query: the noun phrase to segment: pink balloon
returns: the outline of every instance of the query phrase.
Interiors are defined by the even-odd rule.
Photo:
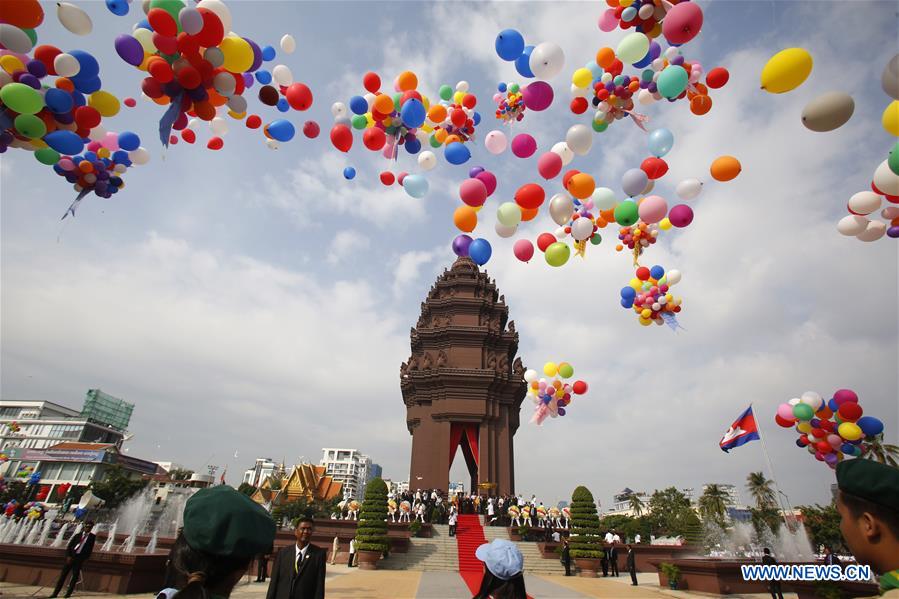
[[[88,151],[97,152],[102,146],[102,145],[100,141],[92,141],[88,143],[87,148]]]
[[[680,228],[685,227],[692,223],[694,216],[692,208],[684,204],[679,204],[672,208],[668,215],[669,220],[673,226]]]
[[[661,196],[653,195],[644,198],[640,203],[638,209],[638,213],[641,220],[648,224],[658,223],[664,217],[668,209],[667,202]]]
[[[101,145],[107,148],[111,151],[115,151],[119,149],[118,142],[118,134],[113,132],[107,132],[102,141],[101,140]]]
[[[785,420],[790,421],[795,421],[796,419],[793,415],[793,407],[787,403],[783,403],[778,406],[777,411],[777,415]]]
[[[537,165],[539,174],[545,179],[549,180],[555,177],[560,173],[563,166],[563,162],[561,156],[553,152],[547,152],[540,156]]]
[[[662,24],[662,33],[670,44],[684,44],[690,41],[699,33],[703,23],[703,12],[696,2],[680,2],[668,11]]]
[[[58,162],[58,166],[64,170],[69,171],[73,170],[75,167],[74,162],[69,158],[63,158]]]
[[[535,111],[542,111],[549,107],[553,102],[554,94],[552,87],[547,83],[543,81],[536,81],[531,83],[522,90],[523,99],[527,109]]]
[[[536,140],[530,135],[525,133],[522,133],[515,136],[512,141],[511,146],[512,151],[515,156],[521,158],[527,158],[531,156],[536,152],[537,146]]]
[[[611,32],[618,26],[619,20],[615,16],[615,10],[610,8],[603,12],[598,22],[599,29],[605,32]]]
[[[488,195],[486,185],[480,179],[470,178],[462,182],[459,189],[460,199],[466,204],[472,207],[477,207],[484,204]]]
[[[853,391],[848,389],[840,389],[835,393],[833,397],[835,401],[838,406],[845,402],[858,402],[858,398],[857,394]]]
[[[397,176],[397,183],[402,186],[405,178],[408,174],[407,172],[400,172]]]
[[[533,256],[535,251],[532,242],[526,239],[518,239],[513,246],[513,251],[516,258],[523,262],[528,262]]]
[[[497,180],[495,176],[492,172],[486,170],[477,174],[475,178],[483,182],[487,190],[487,195],[488,197],[492,195],[496,189],[497,185]]]

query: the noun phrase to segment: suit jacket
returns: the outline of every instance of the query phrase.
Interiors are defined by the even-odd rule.
[[[75,561],[82,562],[88,560],[94,547],[95,537],[94,533],[89,533],[80,553],[76,554],[75,551],[82,538],[83,533],[79,533],[72,536],[68,543],[66,551],[66,555]]]
[[[310,543],[298,573],[295,573],[296,545],[292,544],[280,550],[276,557],[272,567],[271,577],[266,599],[324,599],[325,590],[326,551]]]
[[[636,568],[635,563],[635,553],[633,549],[628,551],[627,557],[626,566],[629,571],[635,571]]]
[[[841,561],[835,554],[831,553],[831,554],[825,556],[824,561],[825,565],[842,565]]]

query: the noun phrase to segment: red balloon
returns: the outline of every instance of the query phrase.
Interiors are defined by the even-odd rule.
[[[462,104],[465,108],[472,109],[476,106],[477,101],[476,97],[472,94],[466,94],[462,100]]]
[[[128,97],[123,100],[124,105],[128,107],[135,107],[136,105],[136,101],[134,98]]]
[[[416,99],[423,102],[422,97],[418,91],[414,90],[406,90],[402,95],[400,101],[401,106],[409,99]]]
[[[154,77],[147,77],[142,80],[141,87],[144,94],[151,98],[159,98],[163,96],[163,92],[160,84]]]
[[[199,33],[193,36],[200,46],[208,48],[218,46],[224,38],[224,30],[223,25],[220,19],[213,11],[202,7],[197,9],[202,14],[203,20],[203,27]]]
[[[554,178],[560,173],[563,166],[562,158],[557,154],[553,152],[545,152],[538,160],[538,172],[543,178],[548,180]]]
[[[717,67],[710,70],[706,76],[706,83],[709,88],[716,89],[723,87],[729,81],[729,73],[724,67]]]
[[[353,142],[352,132],[351,132],[350,128],[343,124],[336,124],[332,129],[330,133],[330,139],[335,148],[343,152],[347,152],[351,149]]]
[[[386,186],[392,185],[395,181],[395,177],[393,173],[389,171],[383,171],[380,175],[380,179],[382,183]]]
[[[178,141],[179,143],[179,139],[177,136],[173,135],[171,135],[169,139],[170,146],[171,145],[177,145]]]
[[[178,52],[178,43],[176,38],[174,37],[165,36],[155,31],[152,35],[152,41],[154,46],[159,50],[160,54],[174,54]]]
[[[833,449],[827,441],[820,441],[815,444],[816,449],[823,454],[830,453]]]
[[[292,83],[286,90],[285,96],[290,106],[295,110],[304,111],[310,108],[313,103],[313,95],[309,87],[302,83]]]
[[[49,75],[58,75],[54,68],[54,61],[56,56],[63,52],[54,46],[50,45],[41,45],[34,48],[34,58],[41,61],[47,69]]]
[[[199,55],[200,46],[196,38],[183,31],[177,35],[176,41],[177,51],[193,62],[195,59],[203,59]]]
[[[101,114],[94,108],[90,106],[80,106],[74,110],[74,119],[79,128],[87,129],[91,129],[99,125],[101,121]]]
[[[188,143],[193,144],[196,139],[196,135],[194,131],[190,129],[183,129],[181,132],[181,136],[184,141]]]
[[[775,414],[775,420],[778,425],[785,428],[792,428],[795,423],[795,420],[787,420],[783,418],[778,414]]]
[[[178,33],[178,26],[171,14],[161,8],[151,8],[147,14],[147,19],[154,31],[162,36],[174,38]]]
[[[835,422],[825,419],[819,419],[819,428],[827,431],[832,432],[836,430],[837,426]]]
[[[153,78],[160,83],[167,83],[173,80],[174,75],[171,67],[165,60],[159,59],[151,61],[148,67],[148,71]]]
[[[372,127],[365,130],[363,134],[363,143],[365,147],[372,151],[378,151],[382,149],[386,143],[386,135],[383,129]]]
[[[466,122],[467,118],[467,115],[464,110],[457,108],[451,111],[451,121],[454,126],[459,127],[463,126]]]
[[[581,380],[576,380],[572,387],[575,394],[581,395],[587,392],[588,388],[587,383]]]
[[[642,162],[640,168],[647,174],[648,178],[652,180],[659,179],[667,173],[669,167],[665,161],[660,158],[654,157],[649,157]]]
[[[860,405],[855,402],[845,402],[839,406],[838,414],[843,421],[854,422],[862,416],[863,411]]]
[[[363,84],[365,88],[368,92],[375,93],[380,89],[381,83],[380,77],[376,73],[372,72],[367,72],[363,77]]]
[[[571,111],[575,114],[582,114],[589,108],[589,104],[586,98],[581,97],[577,97],[571,100],[570,107]]]
[[[181,86],[186,89],[193,89],[199,87],[202,81],[200,73],[197,69],[187,63],[179,69],[176,74],[176,79]]]
[[[541,252],[545,252],[548,247],[557,241],[556,237],[551,233],[543,233],[538,236],[537,245]]]
[[[247,127],[253,129],[257,129],[261,125],[262,121],[260,116],[254,114],[248,116],[245,123]]]
[[[482,206],[485,202],[488,195],[487,187],[481,179],[473,178],[464,180],[460,185],[459,190],[460,199],[469,206],[474,207]]]
[[[306,137],[312,139],[317,138],[320,133],[320,128],[318,124],[314,121],[306,121],[303,126],[303,132]]]
[[[575,174],[579,174],[581,172],[576,169],[571,169],[565,173],[562,180],[563,188],[567,189],[569,181]]]
[[[671,45],[679,45],[687,43],[699,33],[703,23],[703,16],[702,9],[694,2],[680,2],[668,11],[662,24],[662,32],[664,36]]]
[[[224,144],[222,138],[216,136],[211,138],[207,144],[207,148],[213,150],[218,150],[222,148]]]
[[[639,280],[643,281],[647,281],[651,276],[651,272],[649,268],[645,267],[639,267],[636,271],[636,276]]]
[[[402,186],[404,180],[408,174],[407,172],[403,171],[398,174],[396,178],[397,183]]]
[[[529,183],[520,187],[517,191],[514,198],[516,203],[523,208],[528,209],[535,209],[540,207],[543,203],[545,199],[545,193],[543,189],[540,185],[533,183]]]
[[[495,176],[492,172],[486,170],[477,174],[475,178],[483,182],[487,189],[487,195],[488,197],[493,194],[496,189],[497,185],[497,180]]]

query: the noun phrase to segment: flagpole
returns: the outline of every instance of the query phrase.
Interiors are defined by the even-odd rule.
[[[786,510],[780,497],[781,493],[776,478],[772,462],[768,453],[764,437],[761,432],[761,429],[759,419],[755,417],[754,410],[753,411],[753,416],[765,458],[770,472],[772,476],[772,481],[774,485],[776,498],[779,505],[782,511],[784,522],[788,530],[790,530],[789,522],[787,521]],[[790,511],[792,516],[792,507],[788,505]],[[749,406],[752,407],[752,402]]]

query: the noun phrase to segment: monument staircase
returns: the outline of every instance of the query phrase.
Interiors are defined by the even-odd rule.
[[[456,537],[458,549],[458,555],[459,571],[472,593],[476,594],[480,587],[485,565],[476,556],[476,549],[487,542],[479,516],[472,514],[459,514],[456,532]]]
[[[558,559],[547,559],[543,558],[536,542],[513,541],[522,553],[524,561],[524,569],[525,573],[538,575],[553,575],[564,576],[564,567]],[[506,527],[498,526],[485,526],[483,530],[486,538],[486,542],[490,542],[495,539],[502,539],[509,540],[508,531]],[[574,572],[574,565],[572,560],[572,572]]]

